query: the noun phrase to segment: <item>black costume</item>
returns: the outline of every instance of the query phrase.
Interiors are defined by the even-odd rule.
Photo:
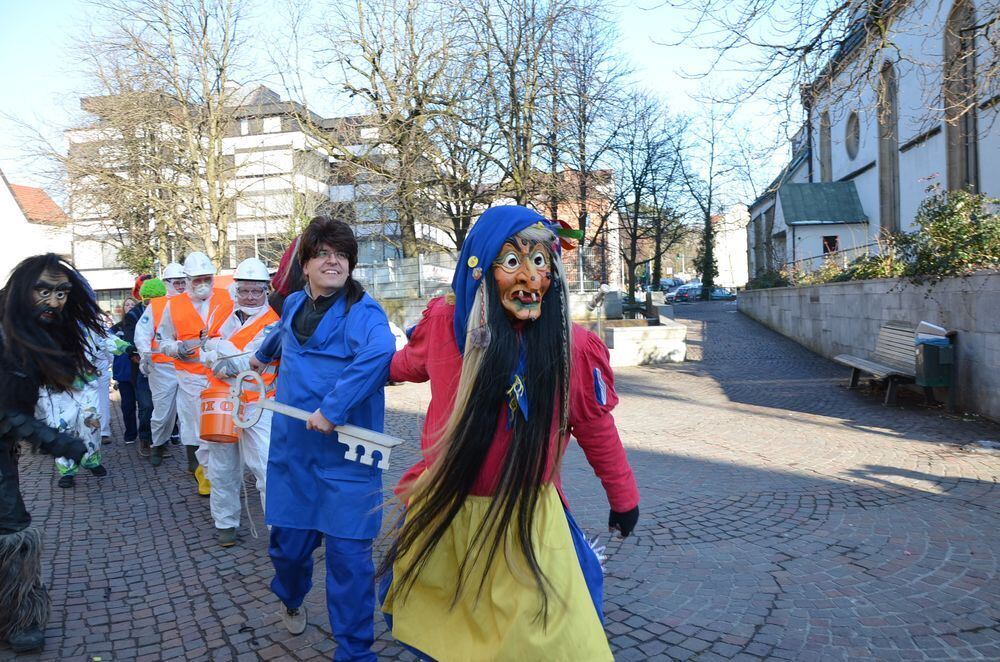
[[[39,451],[80,461],[86,450],[82,441],[52,428],[33,417],[41,383],[32,371],[15,363],[4,347],[0,336],[0,606],[0,638],[7,639],[10,635],[34,626],[43,627],[48,618],[49,608],[48,596],[40,577],[40,536],[38,530],[30,527],[31,518],[25,507],[19,488],[18,457],[20,453],[19,442],[23,440]]]

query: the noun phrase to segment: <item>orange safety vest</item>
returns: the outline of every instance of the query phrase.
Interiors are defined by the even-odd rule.
[[[267,326],[280,320],[280,318],[274,310],[269,307],[267,312],[251,323],[239,329],[228,339],[231,344],[241,351]],[[262,375],[267,393],[272,394],[274,390],[272,386],[277,376],[276,371],[268,371]],[[209,378],[209,388],[229,388],[229,384],[218,379],[213,373]],[[244,402],[255,401],[259,396],[258,392],[244,391],[241,398]],[[276,360],[268,365],[276,367],[280,361]]]
[[[233,310],[234,303],[229,293],[223,289],[215,288],[209,301],[208,324],[203,320],[188,295],[177,295],[167,302],[178,341],[199,340],[202,330],[207,330],[209,337],[219,337],[218,329]],[[198,361],[200,351],[196,348],[189,360],[175,360],[175,367],[179,370],[194,374],[209,376],[212,372]]]
[[[156,338],[156,334],[163,316],[168,300],[166,296],[152,298],[148,304],[152,310],[153,324],[153,336],[151,342],[151,360],[155,363],[165,363],[174,364],[174,359],[159,352],[159,344]]]

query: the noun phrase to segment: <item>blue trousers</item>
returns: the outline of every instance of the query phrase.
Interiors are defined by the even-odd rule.
[[[126,381],[117,383],[124,426],[124,441],[135,441],[138,435],[137,422],[137,416],[136,395],[134,385],[130,382]]]
[[[372,559],[372,539],[356,540],[332,537],[318,531],[272,526],[268,552],[275,570],[275,576],[271,583],[271,589],[288,608],[299,608],[312,586],[313,564],[313,553],[325,539],[326,551],[326,589],[328,614],[332,632],[337,645],[333,660],[374,662],[378,659],[371,650],[374,639],[374,618],[375,600],[374,567]]]
[[[153,403],[148,378],[137,370],[135,370],[136,378],[133,383],[138,416],[138,437],[142,440],[147,441],[151,441],[151,418],[153,411]]]

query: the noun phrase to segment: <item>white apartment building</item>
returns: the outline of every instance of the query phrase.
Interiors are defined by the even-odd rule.
[[[1000,94],[982,84],[983,75],[1000,57],[982,37],[970,37],[971,27],[988,19],[987,12],[996,12],[996,3],[988,0],[948,0],[944,2],[885,0],[878,7],[889,27],[885,40],[893,46],[881,49],[873,65],[859,31],[841,45],[826,72],[803,93],[806,122],[792,142],[792,159],[767,192],[750,205],[751,222],[746,235],[751,274],[793,263],[806,271],[820,265],[824,255],[835,251],[846,260],[877,248],[881,232],[912,231],[917,210],[932,184],[949,189],[966,188],[996,197],[1000,194]],[[872,29],[862,21],[857,30]]]
[[[353,224],[359,239],[359,263],[382,262],[399,257],[398,227],[382,218],[373,199],[374,189],[348,173],[302,126],[298,117],[307,114],[314,127],[336,134],[339,142],[352,150],[361,150],[365,142],[375,139],[377,128],[365,127],[363,117],[321,118],[295,102],[282,100],[278,94],[263,86],[248,88],[234,87],[231,97],[239,100],[234,120],[223,140],[223,153],[233,174],[227,184],[236,200],[234,216],[228,228],[229,252],[222,271],[253,255],[274,268],[293,235],[293,220],[304,222],[317,213],[331,213]],[[117,259],[118,249],[109,237],[116,223],[71,193],[69,203],[72,226],[72,253],[78,267],[98,290],[112,290],[124,296],[131,287],[135,275],[129,273]],[[66,132],[70,147],[102,139],[99,121],[96,125]],[[170,237],[166,249],[169,260],[181,260],[186,252],[183,238]],[[431,240],[438,238],[432,228],[418,228],[418,236]]]

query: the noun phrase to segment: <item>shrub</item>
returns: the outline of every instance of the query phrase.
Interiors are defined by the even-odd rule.
[[[747,284],[752,289],[873,279],[905,277],[916,283],[935,282],[945,277],[967,275],[979,270],[1000,269],[1000,200],[962,190],[947,191],[931,187],[929,196],[922,202],[915,219],[916,231],[880,237],[878,253],[857,258],[842,268],[833,255],[817,269],[806,273],[786,268],[760,273]]]
[[[749,280],[747,284],[747,289],[766,289],[778,287],[785,287],[792,284],[788,274],[785,270],[777,270],[771,269],[767,270],[758,271],[757,275]]]
[[[835,254],[824,260],[823,264],[818,268],[800,275],[796,279],[796,285],[813,285],[836,281],[844,275],[845,271],[836,258]]]
[[[927,280],[936,281],[949,276],[963,276],[979,270],[1000,268],[1000,201],[962,190],[954,191],[934,191],[920,206],[915,221],[918,229],[902,238],[898,249],[907,265],[904,274],[917,282]]]

